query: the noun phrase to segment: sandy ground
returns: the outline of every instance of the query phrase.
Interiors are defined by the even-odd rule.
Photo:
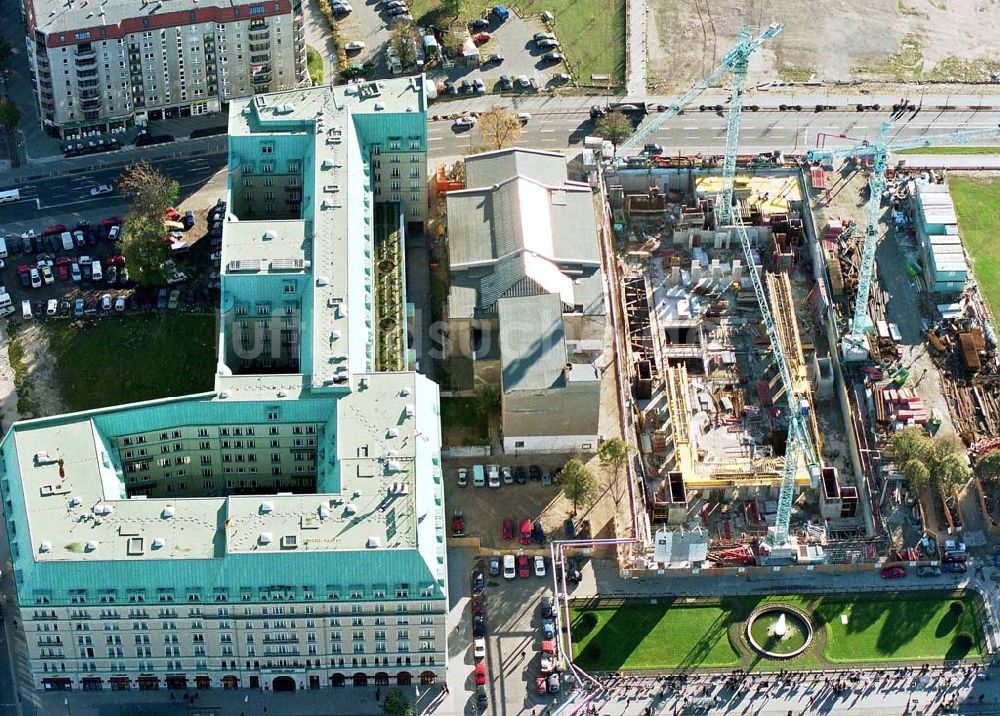
[[[746,0],[739,2],[712,0],[650,0],[647,43],[649,58],[648,83],[655,89],[684,88],[707,74],[733,45],[740,25],[762,28],[771,22],[784,22],[784,31],[761,48],[750,65],[750,85],[776,81],[797,82],[814,81],[829,82],[868,80],[879,82],[928,81],[983,81],[1000,71],[1000,59],[991,50],[1000,40],[1000,0],[819,0]]]
[[[17,420],[54,415],[66,411],[60,395],[55,369],[55,362],[48,349],[48,339],[42,327],[38,323],[23,324],[18,331],[17,338],[24,348],[24,359],[29,377],[21,390],[27,394],[20,396],[33,408],[22,415],[18,413],[18,394],[15,388],[14,371],[9,362],[9,339],[5,325],[0,332],[0,388],[0,408],[4,430]]]

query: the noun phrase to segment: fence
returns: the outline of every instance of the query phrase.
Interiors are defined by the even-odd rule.
[[[441,449],[441,457],[447,459],[485,457],[492,455],[492,447],[489,445],[482,445],[478,446],[466,446],[447,448]]]

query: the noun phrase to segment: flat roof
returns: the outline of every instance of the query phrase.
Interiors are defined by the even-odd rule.
[[[225,226],[226,235],[222,250],[222,272],[227,274],[264,273],[305,273],[308,269],[306,262],[309,249],[305,234],[305,222],[301,220],[257,220],[253,221],[228,221]]]

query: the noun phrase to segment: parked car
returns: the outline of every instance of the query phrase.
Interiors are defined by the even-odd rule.
[[[68,316],[71,311],[71,302],[65,299],[62,299],[59,304],[59,314],[62,316]]]
[[[73,262],[69,257],[59,257],[55,263],[57,276],[60,281],[66,281],[70,280],[70,273]]]
[[[526,578],[530,577],[530,569],[529,560],[527,555],[517,555],[517,566],[518,576],[522,578]]]
[[[477,710],[484,711],[488,708],[489,702],[488,695],[485,686],[477,686],[476,702]]]
[[[505,61],[505,55],[494,53],[487,56],[483,62],[483,64],[499,64]]]
[[[501,469],[502,480],[504,484],[510,485],[513,484],[513,474],[512,470],[510,466],[503,466]]]
[[[82,275],[81,271],[80,266],[76,261],[73,261],[70,266],[70,270],[71,278],[73,282],[78,283],[82,280]]]
[[[967,572],[967,564],[960,562],[949,562],[944,564],[944,568],[947,573],[954,574],[963,574]]]
[[[553,49],[559,47],[559,43],[556,39],[552,38],[546,38],[536,42],[537,47],[540,49]]]
[[[554,33],[548,32],[538,32],[533,37],[533,41],[537,42],[548,39],[554,40],[556,36]]]
[[[512,554],[508,554],[503,556],[503,574],[504,578],[510,580],[516,578],[515,556]]]
[[[941,575],[941,570],[939,567],[931,565],[923,565],[918,567],[916,572],[918,577],[935,577]]]
[[[489,26],[489,21],[485,19],[481,18],[476,18],[468,23],[470,31],[474,32],[478,32],[487,29]]]
[[[560,679],[558,673],[553,673],[548,676],[548,693],[558,693],[560,690]]]
[[[37,268],[33,267],[30,270],[30,283],[32,288],[40,288],[42,285],[42,280],[41,275]]]
[[[474,127],[476,124],[476,118],[468,116],[463,116],[456,119],[453,124],[453,127],[457,129],[468,129]]]
[[[113,286],[117,283],[118,275],[118,269],[115,265],[108,266],[106,277],[106,281],[108,285]]]
[[[110,311],[112,308],[112,299],[110,294],[106,293],[101,296],[100,301],[100,307],[102,311]]]
[[[553,639],[555,635],[555,620],[551,617],[543,618],[542,623],[542,631],[544,639]]]
[[[502,74],[499,79],[500,87],[502,91],[508,91],[514,89],[514,83],[512,78],[506,74]]]
[[[564,522],[564,527],[567,540],[571,540],[575,539],[576,535],[576,530],[574,522],[571,518],[567,518]]]
[[[361,41],[353,41],[345,44],[345,51],[349,52],[353,52],[362,50],[366,47],[365,42]]]
[[[161,288],[158,293],[156,306],[158,310],[162,310],[166,308],[167,302],[167,290],[162,288]]]
[[[46,308],[46,315],[51,317],[52,316],[56,316],[58,312],[58,301],[54,298],[48,300]]]
[[[501,558],[499,553],[495,553],[490,559],[489,572],[491,576],[499,576],[501,569]]]
[[[543,556],[537,555],[533,558],[534,564],[534,570],[535,576],[540,577],[545,577],[546,575],[545,560]]]
[[[480,45],[490,41],[493,37],[487,32],[481,32],[472,36],[472,39],[475,44]]]
[[[124,296],[118,296],[115,300],[114,308],[116,312],[124,312],[126,308],[126,300]]]
[[[83,316],[85,308],[84,301],[82,298],[76,298],[74,302],[73,315],[78,318]]]
[[[899,566],[889,566],[881,568],[881,577],[886,580],[905,578],[907,575],[907,571],[905,567]]]
[[[494,464],[487,465],[488,485],[491,488],[498,488],[501,486],[500,469],[498,465]]]
[[[485,659],[486,655],[486,645],[485,638],[474,638],[474,658],[478,660],[479,659]]]
[[[466,535],[465,528],[464,512],[460,510],[455,510],[453,515],[452,526],[452,535],[458,537]]]
[[[96,258],[92,260],[91,267],[92,276],[94,281],[101,281],[103,277],[102,266],[100,260]]]
[[[477,569],[472,576],[472,584],[474,593],[483,591],[485,587],[485,578],[483,572]]]
[[[183,272],[178,272],[173,273],[167,280],[166,283],[169,285],[174,285],[188,281],[187,280],[187,275]]]
[[[483,614],[473,614],[473,633],[474,637],[485,637],[487,632],[485,624],[485,618]]]
[[[540,544],[544,544],[546,540],[545,533],[540,521],[535,521],[533,525],[533,532],[532,534],[534,541]]]
[[[530,519],[525,518],[521,520],[519,527],[519,540],[522,544],[527,545],[531,543],[533,530],[532,523]]]
[[[544,62],[554,63],[563,61],[564,57],[563,53],[557,52],[548,52],[541,57]]]
[[[516,115],[518,120],[522,126],[529,122],[531,118],[531,114],[527,112],[521,112]]]
[[[522,74],[517,77],[516,82],[517,86],[522,89],[527,89],[531,87],[531,81],[527,75]]]
[[[485,84],[482,79],[477,78],[473,82],[473,86],[475,94],[485,94],[486,90]]]
[[[536,465],[531,465],[529,468],[529,478],[534,481],[541,481],[542,472],[540,466]]]
[[[547,692],[547,678],[544,676],[539,676],[535,678],[535,686],[537,695],[545,695]]]
[[[168,309],[173,310],[177,308],[180,296],[180,292],[178,289],[174,289],[169,293],[168,304]]]
[[[39,265],[39,269],[44,285],[51,285],[56,281],[51,268],[47,263],[43,265]]]
[[[519,466],[514,468],[514,479],[517,484],[525,484],[527,480],[527,473],[525,468]]]
[[[482,685],[487,683],[487,669],[485,660],[476,663],[474,669],[474,677],[476,685]]]
[[[505,540],[510,540],[514,539],[514,527],[513,520],[509,519],[504,519],[502,526],[502,538]]]
[[[457,483],[459,487],[466,487],[468,484],[468,469],[465,467],[459,467],[457,473]]]

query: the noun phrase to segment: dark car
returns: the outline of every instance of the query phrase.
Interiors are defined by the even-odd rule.
[[[495,554],[490,558],[489,572],[491,576],[499,576],[501,569],[501,558],[499,554]]]
[[[483,614],[473,614],[473,633],[474,637],[486,637],[486,632],[485,619]]]
[[[28,236],[24,236],[21,240],[22,244],[22,250],[24,254],[28,254],[33,252],[33,248],[34,246],[33,242],[32,237]]]
[[[468,94],[472,92],[473,88],[472,84],[467,80],[463,79],[460,84],[459,90],[461,94]]]
[[[514,472],[514,479],[517,484],[525,484],[527,480],[527,474],[526,470],[522,467],[515,467]]]
[[[576,535],[576,529],[575,524],[571,518],[567,518],[564,522],[564,526],[566,537],[569,541],[575,539]]]
[[[22,287],[27,289],[31,287],[30,276],[30,272],[19,272],[18,275]]]
[[[473,574],[473,592],[481,592],[485,587],[485,579],[484,575],[482,571],[476,570]]]
[[[167,291],[165,288],[161,288],[158,293],[156,306],[158,310],[162,310],[166,308],[167,302]]]
[[[64,299],[59,302],[59,314],[63,316],[68,316],[71,310],[71,305],[69,301]]]
[[[474,32],[485,30],[489,27],[489,21],[481,18],[477,18],[469,22],[469,29]]]
[[[533,526],[533,536],[534,540],[540,544],[544,544],[546,540],[545,534],[540,521],[536,521]]]
[[[949,562],[944,564],[944,569],[947,573],[956,574],[963,574],[967,572],[967,566],[965,563],[957,562]]]
[[[542,477],[542,471],[540,466],[536,465],[531,465],[529,468],[529,478],[534,481],[540,481]]]
[[[485,711],[488,707],[488,697],[487,692],[484,686],[479,686],[477,690],[477,702],[476,700],[477,708],[481,711]]]
[[[194,290],[189,288],[185,293],[185,305],[189,307],[195,307],[196,299]]]
[[[543,619],[552,618],[553,614],[552,599],[546,596],[541,599],[540,608],[541,606],[541,615]]]
[[[508,91],[513,90],[514,86],[513,79],[505,74],[500,76],[499,81],[501,90]]]
[[[118,270],[116,266],[112,265],[108,267],[106,274],[106,282],[110,285],[114,286],[117,282],[118,276]]]

